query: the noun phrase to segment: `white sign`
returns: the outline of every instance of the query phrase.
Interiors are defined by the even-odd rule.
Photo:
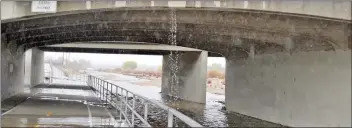
[[[57,9],[57,1],[32,1],[32,5],[31,8],[32,12],[40,12],[55,13]]]

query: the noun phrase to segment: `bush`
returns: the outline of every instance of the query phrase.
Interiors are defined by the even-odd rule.
[[[121,68],[125,69],[130,70],[132,69],[132,70],[137,68],[137,63],[134,61],[127,61],[123,63],[123,67]]]
[[[224,77],[224,73],[214,70],[210,70],[208,73],[208,77],[211,78],[218,78],[223,79]]]

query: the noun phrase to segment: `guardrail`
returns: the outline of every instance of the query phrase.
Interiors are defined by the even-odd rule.
[[[134,93],[124,88],[111,83],[94,76],[88,74],[87,82],[88,86],[92,87],[99,97],[99,98],[108,103],[114,107],[119,110],[120,115],[119,117],[121,121],[123,116],[125,121],[131,126],[135,126],[137,121],[140,120],[143,124],[143,126],[150,127],[152,126],[148,121],[148,105],[153,105],[158,107],[168,112],[167,125],[169,127],[174,127],[174,119],[176,118],[178,119],[187,125],[191,127],[204,127],[189,117],[172,108],[169,107],[155,100],[152,100],[140,95]],[[142,103],[144,106],[144,113],[142,117],[136,110],[136,99],[142,99]],[[132,103],[128,102],[129,94],[132,98]],[[131,111],[131,119],[129,119],[128,110]]]

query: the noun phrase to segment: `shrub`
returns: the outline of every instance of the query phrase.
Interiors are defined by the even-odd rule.
[[[137,63],[134,61],[127,61],[123,63],[123,69],[131,70],[132,68],[132,70],[137,68]]]
[[[214,70],[210,70],[208,73],[208,77],[211,78],[218,78],[223,79],[224,77],[224,73]]]

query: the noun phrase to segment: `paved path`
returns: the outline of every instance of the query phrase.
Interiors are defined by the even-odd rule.
[[[97,127],[102,126],[106,127],[127,126],[124,124],[118,124],[108,110],[104,107],[91,89],[83,82],[70,80],[65,77],[62,71],[55,67],[53,67],[54,79],[54,84],[40,84],[30,89],[27,96],[30,96],[26,100],[2,114],[1,125],[3,127],[63,127],[67,126],[72,127]],[[115,113],[114,115],[120,115]],[[19,99],[15,97],[14,99]]]
[[[88,86],[84,85],[61,85],[57,84],[49,85],[43,84],[35,87],[39,89],[39,91],[24,102],[18,105],[4,114],[1,121],[2,127],[52,127],[56,126],[60,127],[67,126],[79,127],[82,126],[86,127],[91,126],[107,126],[109,127],[118,125],[106,108],[100,105],[100,100],[96,98],[96,97]]]

